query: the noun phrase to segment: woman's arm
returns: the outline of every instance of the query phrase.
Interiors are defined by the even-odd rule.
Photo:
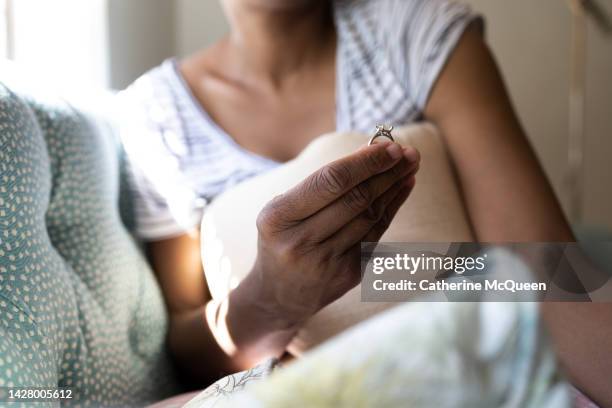
[[[256,290],[249,291],[242,284],[242,289],[233,293],[231,325],[242,329],[242,334],[231,340],[237,344],[248,342],[255,345],[258,350],[254,352],[247,347],[231,350],[224,343],[224,337],[228,332],[224,318],[214,318],[218,313],[218,304],[211,301],[203,271],[200,253],[200,240],[197,231],[168,239],[147,243],[147,253],[156,275],[164,296],[169,315],[168,346],[184,382],[200,389],[226,375],[250,368],[254,362],[251,357],[255,353],[261,356],[270,355],[279,355],[294,335],[295,330],[277,326],[256,309]],[[228,306],[227,300],[221,305]]]
[[[205,305],[211,300],[204,276],[200,254],[199,234],[195,232],[164,240],[147,243],[147,253],[164,295],[169,315],[168,347],[176,363],[186,380],[199,382],[200,388],[203,384],[213,382],[221,376],[239,370],[231,358],[225,354],[214,339],[205,317]]]
[[[573,234],[515,115],[494,61],[477,28],[473,27],[466,32],[435,86],[426,110],[426,117],[436,123],[444,135],[460,181],[469,213],[478,239],[485,242],[574,241]],[[612,370],[612,306],[608,304],[544,303],[542,309],[560,358],[573,382],[603,406],[612,406],[612,390],[609,386],[609,374]]]
[[[528,142],[511,105],[499,72],[477,25],[473,25],[465,33],[434,87],[425,110],[425,116],[440,128],[455,166],[468,211],[478,240],[491,242],[574,241],[573,235],[551,188]]]

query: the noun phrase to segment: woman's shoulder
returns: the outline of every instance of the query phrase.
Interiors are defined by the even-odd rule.
[[[418,13],[422,11],[433,10],[440,8],[469,8],[468,4],[461,0],[334,0],[334,9],[342,11],[346,13],[358,13],[366,11],[370,12],[370,16],[375,16],[390,21],[398,17],[403,18],[408,17],[407,13],[414,15],[414,17],[418,17]]]
[[[339,37],[352,69],[348,72],[355,72],[359,75],[376,75],[364,71],[361,67],[375,61],[374,66],[376,70],[386,72],[381,80],[397,81],[419,109],[423,109],[432,85],[466,28],[472,21],[480,19],[467,4],[459,1],[445,0],[335,0],[335,14]]]
[[[143,74],[125,89],[118,94],[118,103],[121,107],[120,122],[122,129],[128,125],[132,128],[137,126],[149,129],[152,133],[160,134],[168,130],[181,129],[181,112],[185,110],[186,98],[181,91],[180,77],[177,71],[177,59],[171,58]]]
[[[147,104],[153,101],[172,104],[173,100],[176,96],[174,91],[176,87],[176,59],[172,58],[166,60],[161,64],[144,73],[131,84],[118,94],[124,100],[128,100],[133,103]]]
[[[439,25],[450,24],[459,17],[471,15],[473,12],[468,4],[456,0],[335,0],[334,5],[337,22],[343,25],[347,24],[354,28],[364,32],[368,29],[380,39],[404,35],[429,27],[433,24]]]

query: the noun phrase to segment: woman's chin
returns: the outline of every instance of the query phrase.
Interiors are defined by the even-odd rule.
[[[264,8],[271,10],[283,11],[288,10],[292,10],[302,8],[320,3],[328,2],[330,0],[233,0],[235,1],[242,2],[250,6]]]

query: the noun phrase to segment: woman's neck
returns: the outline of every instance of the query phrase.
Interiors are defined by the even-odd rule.
[[[261,83],[262,79],[271,86],[278,88],[285,82],[305,69],[315,68],[328,61],[329,56],[335,55],[335,31],[331,5],[331,1],[309,1],[300,6],[259,6],[250,4],[243,0],[226,0],[224,3],[231,27],[230,35],[225,41],[226,55],[234,71],[232,76],[246,82],[256,81]]]

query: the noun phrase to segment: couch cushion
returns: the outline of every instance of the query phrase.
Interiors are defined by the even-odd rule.
[[[168,358],[164,350],[167,319],[162,297],[151,270],[121,221],[118,209],[119,180],[117,147],[113,139],[91,120],[64,102],[35,99],[22,94],[18,95],[0,84],[0,386],[68,387],[73,389],[75,398],[85,405],[100,406],[137,405],[164,397],[176,391]]]

